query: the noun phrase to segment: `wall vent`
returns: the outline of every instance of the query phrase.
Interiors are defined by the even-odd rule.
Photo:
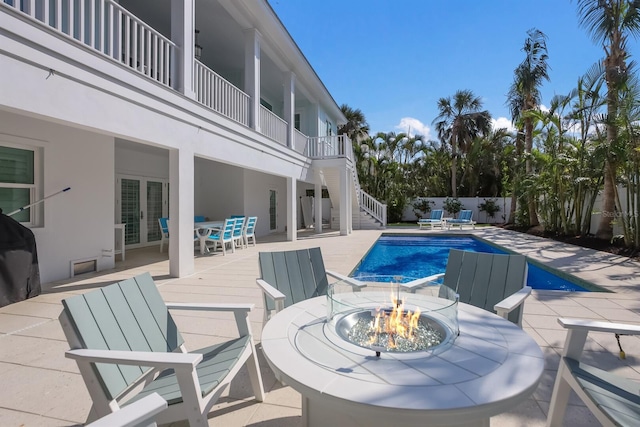
[[[87,259],[71,261],[71,277],[74,277],[78,275],[94,272],[97,272],[97,258],[93,258],[91,259]]]

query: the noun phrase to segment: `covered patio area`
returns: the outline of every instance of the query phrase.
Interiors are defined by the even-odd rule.
[[[348,275],[382,232],[378,230],[357,230],[348,236],[340,236],[339,230],[316,234],[311,231],[298,231],[298,241],[290,242],[283,232],[258,239],[257,246],[239,250],[232,256],[195,254],[195,273],[183,278],[170,278],[168,253],[159,253],[157,247],[127,250],[126,261],[117,261],[115,269],[42,285],[43,295],[0,308],[0,384],[0,426],[70,426],[84,423],[92,403],[74,361],[63,357],[68,345],[57,319],[62,307],[62,299],[146,272],[151,273],[164,299],[171,302],[238,302],[256,304],[250,316],[254,335],[259,345],[262,330],[263,300],[255,279],[259,276],[258,255],[259,251],[274,251],[320,246],[327,269]],[[544,426],[561,350],[565,339],[565,331],[557,322],[558,316],[578,317],[640,324],[640,278],[637,273],[639,265],[623,258],[489,227],[476,229],[472,233],[610,289],[613,293],[572,293],[535,290],[525,305],[523,327],[542,348],[546,363],[542,381],[532,397],[508,412],[492,418],[491,426]],[[209,425],[240,426],[301,426],[300,394],[276,381],[265,360],[260,358],[266,396],[264,404],[254,402],[247,374],[241,373],[218,402],[210,416]],[[189,348],[197,348],[227,339],[233,332],[233,317],[224,314],[182,312],[175,316]],[[613,336],[597,334],[587,352],[620,374],[640,381],[640,340],[635,337],[623,337],[627,359],[619,360],[617,345]],[[565,425],[595,426],[600,425],[578,399],[571,399]],[[409,229],[392,232],[417,232]]]

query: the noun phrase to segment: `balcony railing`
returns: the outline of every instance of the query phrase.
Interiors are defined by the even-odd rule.
[[[284,145],[287,143],[287,122],[282,119],[261,105],[260,108],[260,132],[264,135],[273,140]]]
[[[308,140],[308,146],[307,155],[314,159],[341,158],[353,159],[351,141],[346,135],[339,135],[335,136],[311,137]]]
[[[307,143],[308,137],[304,134],[296,129],[294,129],[294,149],[295,151],[304,155],[307,155]]]
[[[2,0],[0,4],[18,10],[37,22],[45,25],[71,38],[140,73],[165,85],[170,87],[172,61],[175,54],[176,45],[168,39],[112,0]]]
[[[196,59],[194,62],[194,77],[193,82],[196,99],[204,105],[225,116],[246,126],[250,126],[249,114],[250,96],[239,89]]]

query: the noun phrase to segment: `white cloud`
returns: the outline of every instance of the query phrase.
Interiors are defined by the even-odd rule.
[[[421,135],[425,137],[425,141],[431,139],[431,128],[423,123],[419,120],[414,118],[409,117],[405,117],[401,119],[399,124],[394,127],[400,132],[408,133],[410,137],[417,135]]]
[[[508,132],[509,131],[515,131],[515,128],[512,123],[510,119],[504,117],[500,117],[496,119],[492,119],[492,123],[494,131],[495,129],[506,128]]]

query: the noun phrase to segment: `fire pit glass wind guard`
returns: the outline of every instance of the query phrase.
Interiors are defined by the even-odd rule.
[[[378,357],[383,352],[404,353],[425,352],[436,353],[449,347],[459,334],[458,319],[458,296],[452,289],[440,284],[430,284],[410,293],[400,283],[410,281],[398,276],[376,276],[358,279],[368,284],[365,288],[355,289],[343,280],[330,285],[327,294],[327,322],[343,340],[375,352]]]

